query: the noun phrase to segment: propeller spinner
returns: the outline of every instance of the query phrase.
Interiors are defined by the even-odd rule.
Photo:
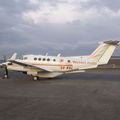
[[[7,65],[10,63],[6,56],[3,56],[3,59],[0,65],[0,67],[4,68],[5,72],[4,73],[4,77],[2,78],[8,78],[9,77]],[[15,60],[17,56],[17,53],[14,53],[10,59],[11,60]]]

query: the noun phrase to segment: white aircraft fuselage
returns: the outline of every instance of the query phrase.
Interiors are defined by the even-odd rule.
[[[42,77],[54,77],[58,76],[62,74],[69,73],[81,72],[85,71],[81,68],[93,68],[97,66],[97,64],[96,60],[90,58],[86,56],[70,57],[61,57],[51,56],[35,55],[25,55],[22,60],[20,59],[16,59],[16,61],[21,63],[33,65],[31,66],[37,66],[38,68],[42,68],[49,71],[49,73],[44,71],[45,72],[41,72],[44,70],[40,70],[36,68],[32,69],[28,68],[29,67],[22,66],[18,64],[14,63],[10,64],[8,64],[8,68],[9,70],[22,71],[27,73],[28,74],[32,74],[30,75],[37,76],[35,75]]]
[[[60,54],[57,56],[39,55],[24,55],[22,59],[16,59],[16,53],[6,62],[1,65],[3,65],[9,70],[19,71],[25,73],[34,77],[34,80],[38,79],[40,77],[49,78],[53,78],[59,76],[63,74],[72,73],[84,72],[88,69],[98,68],[98,65],[102,65],[107,64],[115,49],[119,42],[120,41],[106,41],[99,45],[99,46],[91,55],[85,56],[80,56],[66,57],[60,56]]]

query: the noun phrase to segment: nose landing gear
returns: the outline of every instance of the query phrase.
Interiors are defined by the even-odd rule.
[[[8,79],[8,75],[6,74],[4,74],[3,78],[6,79]]]

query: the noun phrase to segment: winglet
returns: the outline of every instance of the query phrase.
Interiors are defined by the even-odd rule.
[[[17,53],[14,53],[10,59],[11,60],[15,60],[17,56]]]

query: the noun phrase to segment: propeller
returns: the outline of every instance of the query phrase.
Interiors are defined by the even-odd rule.
[[[14,53],[10,59],[7,59],[7,58],[4,54],[2,62],[0,65],[0,67],[4,68],[5,72],[4,73],[4,77],[2,78],[8,78],[9,74],[8,73],[8,67],[6,67],[10,64],[11,64],[10,60],[15,60],[17,56],[17,53]]]
[[[8,78],[8,71],[6,63],[7,61],[7,57],[5,56],[3,56],[3,62],[1,66],[3,69],[4,67],[4,77],[2,78]]]
[[[4,54],[3,58],[3,62],[7,62],[7,58]]]

